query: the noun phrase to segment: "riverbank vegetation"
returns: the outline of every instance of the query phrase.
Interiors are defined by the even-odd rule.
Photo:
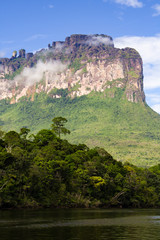
[[[114,160],[112,156],[105,150],[97,147],[90,149],[84,144],[70,144],[67,140],[61,139],[61,135],[71,133],[65,128],[66,118],[54,118],[52,122],[51,129],[43,129],[34,135],[30,135],[30,130],[24,127],[18,132],[12,131],[6,132],[0,131],[0,208],[25,207],[116,207],[160,207],[160,165],[148,168],[143,168],[137,167],[128,163],[124,163]]]

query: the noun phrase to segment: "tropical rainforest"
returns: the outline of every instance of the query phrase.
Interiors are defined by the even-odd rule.
[[[160,165],[153,166],[149,168],[143,168],[132,165],[127,162],[123,163],[114,159],[107,151],[102,148],[97,147],[90,149],[84,144],[71,144],[63,137],[71,132],[66,127],[67,119],[63,117],[54,117],[50,129],[43,129],[34,134],[30,134],[30,129],[23,127],[17,132],[12,130],[7,132],[0,130],[0,208],[28,207],[73,207],[118,207],[122,208],[129,207],[160,207]]]

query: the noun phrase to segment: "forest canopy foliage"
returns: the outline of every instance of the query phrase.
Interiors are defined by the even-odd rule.
[[[69,133],[69,131],[64,125],[67,120],[60,117],[52,120],[51,130],[47,129],[42,129],[35,135],[29,135],[30,130],[24,127],[20,129],[20,132],[11,131],[7,132],[0,131],[0,208],[19,207],[160,207],[160,165],[149,168],[139,168],[128,163],[123,164],[119,161],[114,160],[112,156],[102,148],[89,149],[85,144],[74,145],[60,138],[60,134]],[[60,126],[63,131],[55,130],[57,120],[61,122]]]

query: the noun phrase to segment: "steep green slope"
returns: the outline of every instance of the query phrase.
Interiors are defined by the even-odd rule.
[[[70,129],[71,133],[67,138],[74,143],[84,143],[91,147],[96,146],[104,147],[107,151],[111,153],[115,159],[123,161],[128,161],[140,166],[151,166],[160,163],[160,150],[159,146],[160,136],[160,116],[143,103],[131,103],[124,99],[123,92],[121,89],[110,89],[112,90],[107,90],[103,93],[91,93],[88,95],[73,99],[64,97],[57,99],[51,97],[43,93],[35,96],[35,101],[32,102],[23,98],[18,104],[8,105],[6,100],[1,101],[0,112],[0,116],[2,128],[7,131],[11,129],[18,131],[23,126],[30,128],[33,133],[34,133],[43,128],[50,128],[51,119],[57,116],[62,116],[68,119],[67,129]],[[109,97],[110,94],[114,92],[114,98]]]

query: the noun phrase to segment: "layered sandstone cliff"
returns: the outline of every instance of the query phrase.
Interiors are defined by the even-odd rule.
[[[34,98],[34,94],[44,91],[49,94],[52,89],[68,89],[68,95],[72,97],[85,95],[90,93],[92,91],[97,91],[102,92],[106,89],[119,88],[123,89],[126,97],[128,101],[137,102],[145,102],[145,96],[143,90],[143,72],[142,59],[136,50],[130,48],[120,49],[115,48],[111,37],[104,35],[72,35],[71,37],[67,37],[64,42],[53,42],[52,45],[48,44],[48,49],[43,49],[35,54],[29,53],[26,55],[22,48],[19,52],[19,57],[15,53],[11,59],[0,59],[0,99],[9,98],[11,103],[16,103],[22,96],[31,96],[32,101]],[[38,79],[34,80],[34,73],[36,78],[35,70],[41,72]],[[62,97],[56,94],[52,97]],[[55,63],[60,66],[55,68]],[[45,64],[47,67],[49,62],[49,68],[45,67]],[[41,66],[41,69],[40,69],[36,66]]]

